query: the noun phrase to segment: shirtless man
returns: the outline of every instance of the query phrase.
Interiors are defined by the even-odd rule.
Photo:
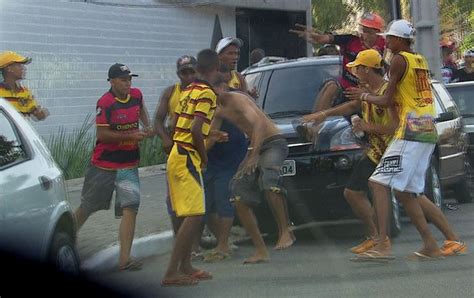
[[[235,204],[236,210],[241,222],[254,243],[256,250],[252,256],[244,260],[245,264],[261,263],[269,261],[269,254],[259,230],[256,218],[252,209],[259,204],[261,199],[260,195],[262,191],[269,203],[278,225],[279,238],[274,248],[278,250],[290,247],[295,239],[290,229],[286,199],[286,191],[282,186],[279,171],[288,153],[287,142],[272,122],[247,94],[240,92],[225,92],[225,84],[223,80],[217,83],[218,107],[212,127],[218,129],[223,118],[230,121],[249,137],[251,149],[240,165],[239,169],[231,182],[231,189]]]

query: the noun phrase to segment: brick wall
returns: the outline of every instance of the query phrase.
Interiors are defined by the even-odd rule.
[[[46,138],[56,133],[61,125],[69,132],[81,126],[87,114],[94,114],[96,101],[110,87],[106,80],[108,67],[115,62],[125,63],[140,76],[134,80],[133,85],[141,89],[144,94],[146,105],[151,114],[154,112],[161,91],[167,86],[177,80],[175,73],[175,61],[181,54],[195,54],[201,49],[210,47],[215,15],[219,15],[224,36],[235,35],[235,15],[233,7],[200,7],[196,8],[150,7],[134,7],[99,5],[75,1],[36,1],[16,0],[14,1],[0,1],[0,51],[13,50],[33,58],[32,64],[28,65],[26,79],[23,83],[32,89],[39,102],[50,110],[51,114],[47,121],[33,123],[39,132]]]

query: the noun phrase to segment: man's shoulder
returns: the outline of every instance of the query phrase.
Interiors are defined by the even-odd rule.
[[[140,89],[136,88],[131,88],[130,91],[130,96],[133,98],[140,98],[140,100],[143,96],[143,95]]]
[[[105,93],[99,98],[97,103],[103,105],[111,105],[115,100],[115,96],[109,91],[108,91]]]

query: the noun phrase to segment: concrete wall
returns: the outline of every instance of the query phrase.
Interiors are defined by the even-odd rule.
[[[61,125],[69,131],[81,126],[87,114],[94,114],[96,101],[110,87],[106,80],[108,67],[115,62],[124,63],[141,76],[134,80],[133,85],[140,88],[144,94],[147,107],[150,113],[154,112],[160,94],[164,87],[176,81],[175,70],[175,62],[178,56],[185,54],[196,54],[199,50],[210,47],[215,15],[219,15],[224,36],[235,35],[235,17],[234,8],[221,6],[175,7],[168,5],[149,5],[160,1],[110,1],[113,5],[101,5],[74,0],[70,1],[54,1],[0,0],[0,51],[13,50],[33,58],[32,64],[28,65],[25,85],[31,88],[41,104],[49,108],[51,115],[46,121],[33,123],[38,131],[46,138],[57,132]],[[142,4],[146,6],[134,5],[130,6],[125,3]]]

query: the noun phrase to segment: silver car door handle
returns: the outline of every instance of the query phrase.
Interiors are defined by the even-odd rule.
[[[52,181],[49,177],[45,176],[40,176],[39,179],[41,187],[44,190],[48,190],[50,189],[52,185]]]

